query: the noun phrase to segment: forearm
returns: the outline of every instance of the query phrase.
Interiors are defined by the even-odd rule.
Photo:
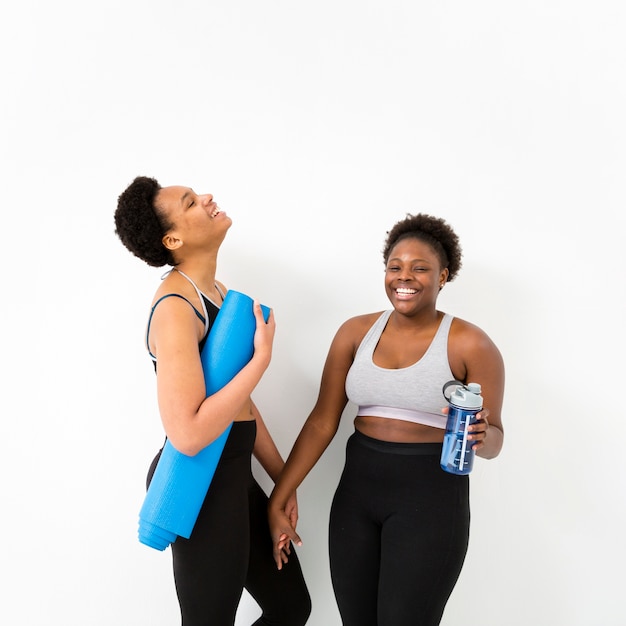
[[[250,395],[258,383],[266,367],[261,361],[257,362],[253,358],[230,382],[217,392],[207,397],[199,397],[194,402],[191,398],[181,399],[172,394],[164,393],[164,399],[159,393],[159,406],[166,434],[175,448],[185,454],[192,456],[196,454],[220,436],[250,402]]]
[[[252,405],[252,412],[255,418],[257,426],[257,431],[253,453],[256,458],[272,480],[276,482],[284,466],[284,461],[262,418],[253,402]]]
[[[319,459],[330,443],[336,432],[336,427],[331,428],[322,426],[314,421],[307,421],[301,431],[284,466],[270,498],[270,506],[283,507],[290,496],[298,487]]]

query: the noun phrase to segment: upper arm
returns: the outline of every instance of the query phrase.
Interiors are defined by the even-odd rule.
[[[503,430],[501,416],[504,392],[505,372],[502,355],[494,343],[485,332],[470,323],[455,319],[451,336],[450,361],[454,376],[465,383],[475,382],[480,384],[484,407],[489,409],[489,423]]]
[[[170,436],[179,429],[185,426],[185,421],[194,415],[206,396],[206,390],[203,371],[198,347],[199,343],[199,324],[193,308],[185,301],[179,298],[168,298],[157,307],[152,318],[151,334],[157,360],[157,388],[159,408],[166,434]]]
[[[337,430],[342,413],[348,401],[345,389],[346,378],[353,361],[356,348],[360,342],[361,337],[357,318],[353,318],[342,325],[337,332],[331,344],[322,373],[318,397],[309,419],[325,429],[330,429],[333,434]]]

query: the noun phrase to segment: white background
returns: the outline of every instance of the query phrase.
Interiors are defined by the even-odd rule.
[[[313,405],[328,345],[341,322],[354,315],[386,308],[381,250],[386,230],[408,212],[429,212],[447,219],[461,236],[465,268],[440,296],[440,308],[482,326],[500,347],[506,363],[505,446],[498,460],[478,460],[472,478],[472,537],[466,565],[444,615],[443,626],[626,625],[623,595],[626,520],[623,419],[626,48],[626,5],[621,1],[355,0],[205,2],[33,0],[6,4],[0,14],[2,230],[4,262],[0,334],[3,396],[0,465],[3,590],[0,623],[13,625],[172,625],[179,622],[169,556],[138,544],[136,532],[146,469],[163,436],[156,408],[153,370],[142,344],[148,307],[161,273],[131,256],[113,235],[113,216],[118,194],[139,174],[213,193],[234,222],[221,253],[219,279],[275,308],[278,326],[273,362],[255,397],[285,455]],[[338,436],[300,489],[301,560],[314,602],[310,626],[339,625],[329,577],[326,543],[329,504],[341,470],[353,407],[348,407]],[[255,604],[244,595],[236,625],[250,624],[259,614]]]

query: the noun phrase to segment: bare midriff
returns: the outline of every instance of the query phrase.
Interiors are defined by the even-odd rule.
[[[233,421],[237,422],[246,421],[254,421],[256,417],[252,414],[251,407],[251,403],[247,402],[242,409],[234,419]]]
[[[406,421],[372,416],[357,416],[354,421],[355,428],[360,432],[372,438],[384,441],[400,443],[442,443],[445,430],[438,428]]]

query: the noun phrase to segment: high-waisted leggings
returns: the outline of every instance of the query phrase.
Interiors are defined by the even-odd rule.
[[[345,466],[331,508],[329,543],[333,587],[344,626],[434,626],[439,624],[447,601],[458,579],[468,546],[470,514],[468,477],[446,473],[439,466],[441,444],[390,443],[370,438],[357,431],[348,439]]]
[[[251,470],[251,455],[256,434],[256,423],[252,421],[234,423],[192,533],[189,539],[178,537],[171,547],[176,589],[181,611],[183,626],[232,626],[244,587],[261,607],[262,615],[254,624],[260,626],[300,626],[305,624],[311,611],[311,601],[294,548],[287,562],[279,572],[273,559],[271,538],[267,518],[267,497],[253,477]],[[148,477],[150,481],[158,457],[153,462]]]

